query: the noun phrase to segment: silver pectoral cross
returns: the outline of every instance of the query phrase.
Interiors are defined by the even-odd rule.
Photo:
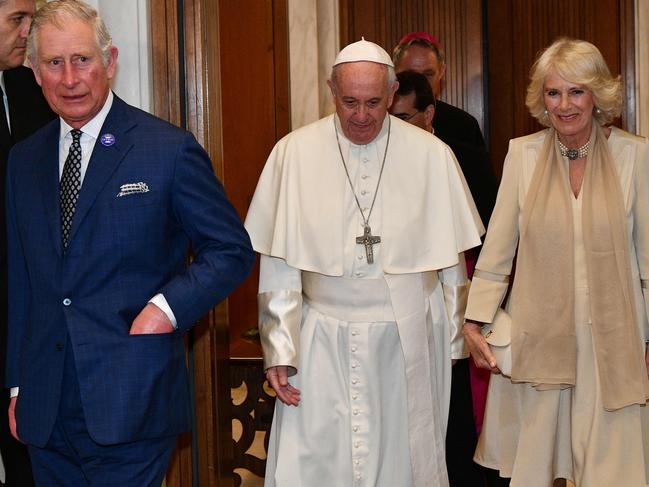
[[[366,255],[368,264],[373,264],[374,260],[373,249],[373,245],[377,244],[381,242],[381,236],[372,236],[370,226],[366,224],[364,227],[364,235],[356,237],[356,243],[360,244],[365,246]]]

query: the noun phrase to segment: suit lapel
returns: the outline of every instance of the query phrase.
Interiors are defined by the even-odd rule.
[[[129,120],[127,114],[128,106],[115,95],[112,107],[103,125],[98,139],[95,144],[93,151],[82,185],[76,207],[69,239],[71,245],[77,232],[95,201],[101,191],[134,144],[129,132],[135,123]],[[113,134],[116,143],[110,146],[103,145],[100,138],[105,134]]]
[[[51,123],[46,132],[42,150],[37,165],[37,178],[45,209],[47,221],[54,246],[59,256],[62,255],[61,244],[60,208],[59,197],[59,163],[58,159],[59,149],[59,143],[60,123]]]

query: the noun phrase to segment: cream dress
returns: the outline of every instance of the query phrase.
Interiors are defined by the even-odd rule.
[[[492,375],[488,394],[484,424],[475,455],[475,462],[498,471],[502,477],[511,478],[511,487],[550,487],[555,478],[565,478],[572,481],[578,487],[646,487],[648,478],[646,468],[649,464],[648,407],[635,405],[611,412],[603,408],[592,338],[585,256],[582,228],[582,189],[578,197],[572,197],[573,226],[574,230],[575,322],[577,341],[577,366],[576,387],[567,389],[539,391],[524,383],[515,384],[502,375]],[[623,142],[620,137],[629,135],[615,129],[609,141],[609,145]],[[475,314],[470,297],[467,318]],[[635,198],[635,192],[625,192],[630,202]],[[644,301],[640,295],[641,306],[644,310]]]

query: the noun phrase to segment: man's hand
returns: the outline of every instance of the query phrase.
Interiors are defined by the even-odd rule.
[[[266,372],[267,379],[271,386],[275,391],[280,401],[289,406],[298,406],[300,399],[300,390],[299,390],[288,383],[288,366],[277,366],[275,367],[270,367]]]
[[[462,331],[466,344],[476,366],[480,368],[486,369],[496,373],[500,372],[497,366],[496,360],[489,346],[481,332],[480,326],[473,323],[465,322]]]
[[[16,422],[15,415],[15,409],[17,400],[17,396],[11,398],[8,410],[8,415],[10,430],[13,437],[18,441],[22,442],[22,440],[18,437],[17,432]]]
[[[170,333],[174,331],[174,328],[171,322],[167,316],[162,310],[152,303],[148,303],[138,315],[133,322],[129,332],[131,335],[144,334],[157,334]]]

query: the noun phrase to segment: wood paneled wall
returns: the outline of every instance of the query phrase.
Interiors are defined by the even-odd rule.
[[[482,51],[482,0],[340,0],[341,47],[357,40],[362,36],[382,46],[391,54],[394,47],[405,34],[415,31],[425,31],[437,37],[444,47],[447,67],[446,78],[441,98],[451,104],[464,109],[476,117],[484,130],[483,58]]]
[[[221,52],[221,76],[222,130],[221,137],[223,148],[224,180],[229,197],[243,218],[248,208],[262,168],[276,141],[289,131],[290,114],[289,103],[288,20],[287,0],[220,0],[220,41],[223,48]],[[256,298],[258,283],[258,268],[254,269],[251,277],[229,297],[231,357],[261,356],[261,351],[256,342],[242,339],[242,333],[257,327],[257,313]]]
[[[525,105],[525,95],[529,77],[529,71],[538,52],[560,36],[581,38],[593,43],[600,49],[612,72],[622,74],[627,96],[625,108],[622,118],[622,126],[632,132],[635,128],[635,93],[633,0],[600,0],[596,2],[585,0],[500,0],[487,2],[487,11],[489,120],[492,162],[498,174],[500,174],[509,139],[534,132],[542,128],[530,116]]]

